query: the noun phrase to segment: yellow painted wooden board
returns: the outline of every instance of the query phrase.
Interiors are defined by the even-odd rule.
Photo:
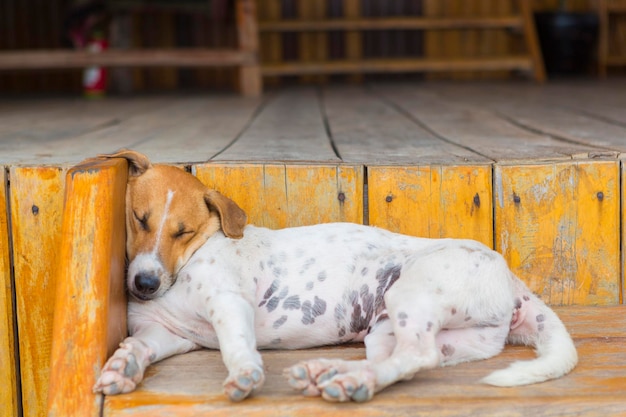
[[[496,247],[504,255],[513,271],[550,305],[611,305],[619,302],[620,296],[619,166],[617,161],[585,161],[536,165],[497,165],[495,169],[495,189]]]
[[[363,223],[363,167],[356,165],[308,165],[208,163],[194,166],[195,175],[209,187],[217,190],[232,199],[246,211],[249,223],[274,229],[292,226],[307,225],[328,222],[346,222]]]
[[[23,416],[28,417],[45,415],[47,392],[53,317],[55,304],[55,281],[54,270],[58,252],[64,186],[62,169],[51,167],[12,167],[10,171],[11,184],[10,189],[11,214],[13,241],[17,319],[19,334],[20,366],[22,390]]]
[[[622,266],[622,273],[621,275],[622,285],[620,289],[620,296],[619,298],[620,304],[624,304],[626,293],[626,222],[626,164],[623,160],[620,161],[621,169],[621,180],[622,188],[621,186],[622,198],[621,203],[622,237],[622,257],[620,261]]]
[[[125,256],[125,217],[124,204],[128,169],[125,159],[106,160],[89,161],[73,168],[66,174],[66,193],[62,227],[62,235],[58,255],[56,303],[58,307],[55,313],[48,405],[48,416],[99,416],[103,396],[92,394],[92,388],[105,361],[126,335],[126,302],[124,282]]]
[[[493,230],[491,182],[491,165],[457,166],[442,166],[432,165],[411,167],[373,166],[368,167],[368,188],[369,224],[394,231],[421,237],[440,238],[447,237],[475,239],[493,247]]]
[[[6,170],[0,165],[0,381],[2,381],[2,389],[0,389],[0,407],[4,416],[13,417],[18,415],[18,404],[15,347],[14,318],[12,294],[13,286],[11,277],[10,254],[8,227],[6,184]]]

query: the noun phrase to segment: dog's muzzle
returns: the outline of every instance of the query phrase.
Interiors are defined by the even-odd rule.
[[[158,258],[154,253],[144,253],[136,256],[129,265],[127,279],[128,289],[132,296],[140,300],[146,301],[157,298],[165,293],[173,282]]]
[[[147,300],[152,299],[159,289],[161,282],[159,277],[149,272],[141,271],[134,275],[134,287],[135,291],[133,293],[134,295],[143,300]]]

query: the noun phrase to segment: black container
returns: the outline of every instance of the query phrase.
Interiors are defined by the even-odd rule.
[[[535,13],[535,18],[538,35],[547,72],[550,75],[575,75],[588,74],[593,71],[597,48],[598,28],[598,16],[592,13],[556,12]]]

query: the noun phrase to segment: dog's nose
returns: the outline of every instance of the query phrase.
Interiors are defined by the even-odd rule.
[[[158,277],[153,274],[146,272],[138,272],[135,276],[135,287],[140,294],[145,296],[149,296],[155,293],[158,289],[160,285],[160,281]]]

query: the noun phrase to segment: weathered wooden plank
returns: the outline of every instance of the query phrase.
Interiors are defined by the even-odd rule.
[[[532,64],[528,57],[519,55],[511,55],[507,56],[490,57],[442,58],[386,59],[369,59],[360,61],[336,60],[323,62],[304,62],[263,65],[262,74],[268,76],[306,74],[304,75],[325,74],[376,73],[382,72],[395,73],[424,72],[479,71],[517,70],[524,71],[532,70]]]
[[[16,365],[15,336],[13,298],[14,285],[11,271],[10,254],[9,223],[7,209],[8,205],[6,192],[7,182],[5,167],[0,166],[0,381],[4,381],[3,387],[0,391],[0,406],[7,417],[18,417],[18,412],[17,369]]]
[[[140,140],[129,137],[130,147],[147,155],[153,162],[176,163],[205,162],[228,147],[249,124],[258,108],[262,104],[262,100],[230,96],[214,97],[202,100],[198,107],[190,106],[187,101],[179,101],[176,107],[180,107],[181,117],[173,124],[156,128],[153,125],[153,130]],[[180,111],[171,108],[175,112]]]
[[[531,160],[537,161],[548,160],[566,160],[576,157],[586,157],[590,154],[595,154],[597,147],[582,145],[556,139],[547,134],[538,134],[533,130],[520,127],[500,115],[502,109],[498,107],[497,112],[484,105],[490,100],[462,94],[458,100],[455,90],[446,90],[446,95],[442,96],[410,86],[377,86],[376,91],[448,141],[467,148],[496,161],[507,162]]]
[[[387,166],[368,166],[368,190],[369,224],[397,232],[417,236],[435,238],[451,237],[476,239],[493,248],[493,220],[491,180],[491,165],[457,166],[428,165],[399,167]]]
[[[55,287],[54,262],[57,258],[63,203],[64,184],[63,179],[63,169],[55,167],[12,167],[10,171],[10,194],[17,316],[17,322],[19,333],[20,368],[24,416],[39,416],[45,414],[49,375],[49,365],[52,337],[52,323],[55,305]]]
[[[303,88],[283,91],[268,101],[264,107],[247,129],[233,145],[214,159],[220,161],[301,161],[340,162],[333,150],[325,128],[320,106],[320,101],[315,90],[310,88]]]
[[[86,100],[80,99],[28,100],[6,111],[0,112],[0,161],[9,164],[52,164],[75,163],[107,147],[107,141],[89,141],[89,133],[123,124],[127,120],[156,110],[167,105],[167,99],[154,97],[147,99],[126,99]],[[115,149],[105,149],[110,151]]]
[[[565,142],[580,144],[593,148],[590,154],[611,154],[611,151],[626,152],[626,145],[623,139],[626,135],[626,125],[620,115],[626,114],[626,103],[616,98],[611,106],[614,110],[611,117],[618,117],[619,120],[615,122],[608,120],[597,111],[586,110],[593,107],[593,102],[603,100],[604,94],[600,94],[593,99],[594,95],[584,94],[578,96],[576,87],[565,96],[559,97],[550,86],[521,89],[517,86],[502,84],[490,85],[487,91],[477,83],[452,88],[442,85],[433,88],[442,94],[441,99],[449,102],[460,103],[473,107],[479,107],[495,112],[515,124],[531,132],[536,132],[544,136],[561,139]],[[607,98],[612,97],[607,92]]]
[[[0,53],[0,70],[21,69],[66,68],[82,68],[92,66],[127,67],[136,66],[167,67],[220,67],[253,64],[256,58],[252,52],[226,49],[186,48],[161,49],[152,48],[148,49],[120,50],[110,49],[97,55],[87,51],[55,50],[20,50]]]
[[[364,349],[359,345],[337,348],[328,348],[293,351],[263,351],[266,373],[266,383],[261,392],[252,398],[237,404],[230,403],[222,394],[222,381],[227,375],[218,352],[205,350],[168,359],[149,369],[146,378],[133,394],[105,398],[104,416],[166,415],[189,416],[225,416],[229,415],[254,416],[296,415],[303,416],[410,416],[419,410],[420,415],[447,416],[483,415],[540,416],[567,415],[595,416],[620,415],[626,413],[626,403],[622,400],[626,394],[626,358],[625,351],[626,307],[606,308],[565,308],[558,311],[575,338],[581,360],[573,372],[566,377],[540,384],[513,388],[498,388],[479,384],[479,379],[495,369],[503,368],[514,360],[532,358],[532,349],[525,347],[507,347],[501,355],[491,359],[421,372],[412,380],[395,385],[383,391],[367,404],[330,404],[318,398],[304,398],[289,388],[282,375],[282,369],[299,361],[317,357],[333,357],[347,359],[360,359],[364,357]],[[588,334],[589,323],[597,323],[599,329],[597,333]],[[606,337],[601,329],[606,329],[611,335]],[[579,330],[579,322],[584,323]]]
[[[363,167],[356,165],[306,165],[209,163],[192,166],[196,176],[210,188],[215,189],[232,199],[247,213],[249,223],[276,229],[290,226],[307,225],[335,221],[363,223]]]
[[[621,190],[621,212],[620,216],[621,220],[621,267],[622,265],[621,274],[621,284],[620,303],[626,304],[626,232],[626,165],[623,160],[620,162],[621,184],[620,192]]]
[[[496,165],[494,185],[496,248],[504,255],[513,271],[547,302],[556,305],[584,304],[591,305],[609,305],[618,303],[620,299],[619,183],[619,169],[617,161],[573,161],[573,162],[538,165]]]
[[[351,163],[362,163],[368,165],[445,164],[464,164],[489,163],[489,160],[471,151],[454,145],[442,140],[400,111],[379,98],[357,87],[328,89],[324,91],[323,103],[333,141],[343,161]]]
[[[126,326],[126,301],[124,281],[125,257],[125,211],[124,206],[127,175],[127,165],[123,159],[88,161],[69,170],[66,176],[65,208],[63,213],[62,234],[58,257],[56,302],[57,308],[54,317],[54,331],[47,416],[100,416],[102,395],[94,395],[91,390],[104,363],[127,333]],[[64,308],[67,302],[72,302],[74,308]]]
[[[123,121],[118,124],[83,135],[79,138],[69,138],[57,142],[58,146],[63,146],[66,150],[66,158],[83,159],[85,155],[90,156],[100,153],[109,153],[121,147],[137,148],[145,142],[147,147],[149,142],[154,139],[156,144],[169,140],[170,150],[169,154],[174,155],[171,150],[176,140],[176,132],[181,126],[193,120],[202,120],[212,108],[218,108],[220,101],[210,97],[188,97],[184,98],[171,98],[166,106],[155,109],[145,114],[141,114]],[[196,158],[207,159],[213,154],[201,155],[202,149],[196,149]],[[212,152],[223,145],[223,141],[216,146],[207,145]],[[164,156],[163,145],[159,145],[161,151],[158,155]],[[185,148],[178,148],[182,155]],[[201,128],[207,127],[200,124]]]

